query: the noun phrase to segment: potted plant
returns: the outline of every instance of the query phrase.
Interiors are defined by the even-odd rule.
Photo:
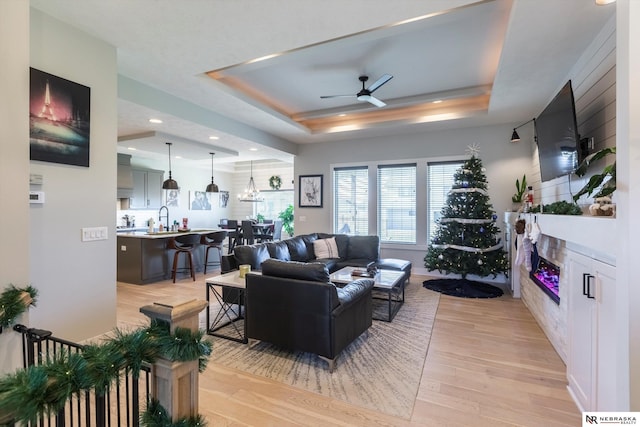
[[[616,161],[604,167],[601,173],[594,174],[585,185],[582,189],[577,192],[573,197],[575,203],[582,195],[587,194],[589,197],[600,186],[600,190],[593,197],[598,199],[611,196],[616,189]],[[607,156],[607,155],[616,153],[616,147],[608,147],[600,150],[588,156],[584,159],[574,173],[581,177],[585,175],[590,166],[595,162]]]
[[[524,197],[527,190],[526,175],[523,175],[521,183],[517,178],[515,185],[517,192],[512,196],[513,207],[513,211],[518,211],[524,201]]]
[[[293,236],[294,232],[294,228],[293,224],[294,218],[294,209],[293,205],[289,205],[285,210],[279,213],[278,218],[283,221],[283,228],[289,236]]]

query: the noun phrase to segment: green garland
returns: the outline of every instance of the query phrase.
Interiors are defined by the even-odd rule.
[[[38,293],[36,289],[30,286],[23,288],[17,288],[10,284],[9,287],[0,294],[0,329],[5,328],[13,324],[18,316],[25,312],[29,306],[35,306],[37,294]],[[24,293],[28,293],[30,301],[24,299]]]
[[[149,403],[146,411],[141,417],[141,424],[148,427],[193,427],[206,426],[206,423],[203,418],[199,415],[192,417],[180,419],[175,423],[172,422],[167,413],[165,408],[161,406],[156,399],[152,399]]]
[[[95,389],[98,394],[104,394],[109,386],[118,379],[120,371],[124,369],[137,377],[144,363],[153,363],[159,356],[174,361],[183,361],[198,360],[200,373],[204,370],[212,350],[212,343],[204,339],[204,331],[192,331],[185,328],[176,328],[175,334],[170,334],[168,322],[153,321],[149,328],[141,328],[128,333],[116,329],[114,336],[99,344],[84,346],[82,353],[59,353],[55,355],[45,355],[45,361],[40,365],[32,366],[0,379],[0,413],[12,413],[16,421],[36,420],[39,416],[57,412],[73,394],[80,390]],[[198,417],[199,424],[179,424],[184,426],[197,425],[204,425]]]

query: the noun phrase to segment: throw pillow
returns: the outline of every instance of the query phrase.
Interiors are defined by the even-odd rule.
[[[314,247],[314,251],[317,259],[323,259],[340,258],[336,242],[335,237],[331,237],[333,238],[315,240],[313,243]]]

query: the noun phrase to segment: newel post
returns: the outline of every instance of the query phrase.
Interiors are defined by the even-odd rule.
[[[183,362],[176,362],[160,358],[154,363],[152,371],[152,397],[159,401],[174,422],[182,418],[196,416],[198,412],[198,392],[199,384],[198,380],[199,368],[198,360]],[[165,322],[169,324],[171,334],[175,333],[176,328],[187,328],[196,332],[199,328],[198,314],[209,304],[205,301],[192,299],[194,300],[174,302],[159,302],[141,307],[140,311],[151,319]]]

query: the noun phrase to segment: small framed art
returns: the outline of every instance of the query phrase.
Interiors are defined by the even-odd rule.
[[[321,208],[323,205],[323,175],[299,175],[299,207],[316,207]]]

